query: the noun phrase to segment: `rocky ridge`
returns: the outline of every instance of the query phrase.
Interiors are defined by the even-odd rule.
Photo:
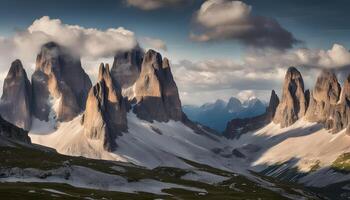
[[[241,118],[234,119],[227,123],[227,126],[223,135],[227,138],[231,139],[235,138],[239,138],[242,134],[261,128],[266,125],[270,123],[273,119],[274,118],[277,107],[279,104],[279,99],[277,95],[274,90],[272,90],[270,99],[269,104],[269,105],[266,109],[265,113],[254,117],[239,119]]]

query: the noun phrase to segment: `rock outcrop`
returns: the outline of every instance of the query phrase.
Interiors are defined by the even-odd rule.
[[[12,124],[5,120],[0,116],[0,146],[11,146],[12,143],[22,143],[31,144],[31,140],[29,136],[28,135],[28,131],[26,131]]]
[[[92,84],[88,76],[83,69],[81,65],[80,59],[70,55],[69,50],[68,50],[53,42],[51,42],[42,46],[41,50],[37,57],[36,64],[36,69],[32,77],[33,110],[34,116],[41,120],[47,121],[50,118],[54,118],[60,121],[70,121],[85,109],[85,104],[87,96]]]
[[[343,88],[340,97],[339,101],[335,104],[332,104],[330,111],[330,113],[328,118],[325,122],[325,128],[330,130],[332,133],[336,133],[346,128],[347,128],[347,134],[350,129],[348,126],[349,126],[350,118],[350,74],[347,79],[344,82]]]
[[[341,88],[340,84],[338,82],[336,75],[332,72],[328,70],[323,70],[320,75],[317,79],[314,89],[310,94],[309,106],[306,115],[306,120],[313,122],[319,122],[324,123],[330,115],[334,107],[338,102],[340,98]]]
[[[287,72],[285,78],[282,93],[282,97],[280,102],[277,108],[276,114],[274,118],[274,123],[279,124],[282,128],[287,127],[293,124],[299,119],[304,116],[307,109],[307,103],[304,91],[304,84],[302,76],[300,72],[294,67],[290,67]]]
[[[99,70],[98,81],[96,85],[92,87],[87,98],[86,109],[82,119],[82,123],[84,127],[84,135],[90,139],[97,140],[101,141],[104,148],[109,151],[113,151],[117,147],[115,140],[118,135],[122,132],[127,130],[127,124],[125,103],[121,94],[120,88],[117,88],[113,82],[108,65],[101,64]]]
[[[168,59],[164,58],[162,61],[162,57],[159,53],[152,50],[149,50],[144,56],[140,75],[138,79],[135,84],[135,92],[136,104],[134,107],[134,111],[139,118],[149,121],[153,121],[154,120],[163,122],[172,119],[172,120],[181,121],[182,117],[182,110],[177,87],[172,75]]]
[[[259,129],[268,124],[272,121],[275,115],[277,107],[279,104],[279,99],[277,95],[274,90],[272,90],[270,99],[269,104],[270,105],[266,108],[266,112],[264,114],[249,118],[239,119],[234,119],[227,123],[227,126],[225,131],[224,134],[225,137],[231,139],[235,138],[239,138],[242,134]]]
[[[28,130],[31,128],[31,116],[32,112],[31,103],[31,84],[24,69],[20,60],[15,60],[11,65],[10,69],[4,81],[3,89],[3,93],[1,97],[0,112],[1,116],[7,121],[23,129]]]
[[[141,69],[142,60],[143,56],[143,50],[139,47],[134,47],[136,48],[129,50],[131,51],[120,51],[114,56],[114,60],[113,65],[111,69],[111,74],[113,78],[113,79],[117,80],[120,85],[121,89],[126,89],[130,87],[135,83],[139,76]]]

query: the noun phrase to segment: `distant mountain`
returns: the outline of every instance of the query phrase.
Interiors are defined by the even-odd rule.
[[[228,122],[233,119],[242,118],[252,117],[257,116],[263,114],[266,110],[266,105],[260,100],[256,98],[252,98],[242,102],[238,99],[232,96],[227,103],[223,100],[219,99],[213,103],[207,103],[200,106],[188,105],[184,105],[183,108],[184,113],[192,120],[200,123],[207,126],[220,132],[224,131]]]

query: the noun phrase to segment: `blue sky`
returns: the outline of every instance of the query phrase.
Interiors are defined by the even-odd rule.
[[[23,0],[0,0],[0,37],[10,37],[17,31],[25,30],[32,24],[34,20],[39,19],[43,16],[48,16],[52,19],[60,19],[64,24],[77,25],[87,28],[95,28],[104,30],[110,28],[124,27],[135,33],[138,38],[147,37],[160,39],[166,43],[168,51],[162,53],[169,57],[174,63],[179,63],[183,60],[191,61],[193,65],[192,69],[199,63],[214,59],[226,60],[239,63],[243,62],[248,52],[256,51],[250,48],[234,39],[216,40],[208,42],[197,42],[190,39],[189,34],[195,25],[194,19],[197,12],[205,0],[195,0],[191,3],[181,4],[149,10],[140,9],[139,7],[127,5],[126,0],[37,0],[33,1]],[[277,20],[281,27],[292,34],[295,38],[303,42],[296,45],[286,51],[296,50],[306,47],[312,50],[317,49],[323,49],[327,51],[332,48],[334,44],[338,44],[347,49],[350,45],[349,37],[350,33],[349,13],[350,1],[344,0],[335,0],[331,1],[317,0],[244,0],[244,4],[251,6],[251,16],[262,16],[266,18]],[[217,84],[208,84],[211,82],[220,82],[220,77],[212,78],[216,72],[201,70],[201,75],[208,78],[208,83],[199,88],[193,88],[187,85],[189,80],[182,80],[179,74],[189,67],[188,66],[175,65],[175,78],[179,80],[180,92],[187,103],[201,103],[205,101],[214,101],[216,97],[226,99],[230,96],[234,96],[241,90],[252,90],[256,94],[267,93],[273,82],[266,83],[266,88],[251,86],[248,81],[245,87],[235,87],[233,82],[222,81],[221,87]],[[191,100],[185,96],[192,92],[197,97]],[[280,61],[273,62],[278,66],[287,63],[294,63]],[[276,87],[271,89],[279,90],[276,80],[272,80]],[[236,64],[231,64],[228,68],[237,69]],[[260,53],[259,62],[268,63],[260,60],[265,56]],[[249,72],[255,71],[259,74],[259,70],[252,68]],[[280,80],[283,75],[282,71],[278,76]],[[244,63],[244,68],[252,65]],[[279,73],[275,67],[273,73]],[[305,81],[313,82],[311,78]],[[289,55],[283,54],[289,59]],[[267,95],[262,95],[265,99]],[[258,53],[254,52],[254,56]]]
[[[144,36],[163,39],[166,42],[170,53],[177,58],[186,59],[200,59],[212,57],[239,57],[244,48],[235,42],[215,42],[208,44],[197,43],[189,40],[188,36],[194,12],[198,9],[203,1],[198,0],[191,4],[182,7],[170,8],[165,8],[149,11],[145,11],[131,6],[127,6],[125,2],[121,0],[76,0],[72,1],[66,0],[38,0],[34,1],[22,0],[2,0],[0,10],[0,35],[7,35],[18,29],[24,29],[31,24],[34,20],[46,15],[52,18],[58,18],[68,24],[77,24],[86,27],[93,27],[103,29],[122,26],[133,31],[139,36]],[[254,15],[268,16],[277,19],[280,24],[295,35],[299,39],[305,41],[308,47],[317,48],[328,48],[334,43],[339,43],[349,46],[349,41],[348,36],[350,32],[349,14],[350,2],[345,0],[326,1],[322,0],[310,0],[306,1],[302,0],[247,0],[246,3],[252,6],[252,10]]]

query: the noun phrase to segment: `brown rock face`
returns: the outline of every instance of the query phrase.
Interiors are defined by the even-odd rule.
[[[88,138],[101,141],[105,149],[109,151],[113,151],[116,146],[115,138],[123,131],[127,130],[126,110],[121,91],[114,84],[110,73],[108,65],[101,64],[99,70],[98,83],[92,87],[89,93],[86,105],[86,109],[82,121],[84,128],[84,133]]]
[[[281,101],[277,108],[277,109],[273,122],[279,124],[283,128],[291,125],[300,118],[304,116],[307,108],[307,102],[305,97],[304,88],[304,84],[302,76],[298,70],[294,67],[290,67],[287,72],[284,82]]]
[[[41,120],[47,120],[52,117],[57,119],[59,121],[70,121],[85,109],[85,104],[89,90],[92,84],[88,76],[83,69],[81,65],[80,59],[71,56],[68,50],[55,43],[51,42],[46,44],[41,48],[41,52],[38,54],[36,64],[36,70],[32,76],[33,98],[33,112],[35,116]]]
[[[136,113],[139,118],[150,121],[154,120],[161,121],[167,121],[171,119],[179,121],[182,120],[182,110],[177,87],[172,75],[168,59],[164,58],[162,61],[162,56],[158,53],[150,49],[145,55],[143,61],[140,75],[135,85],[135,95],[137,103],[134,108],[134,112]]]
[[[128,88],[134,84],[138,78],[141,70],[142,59],[143,55],[143,50],[139,47],[137,47],[129,51],[123,51],[119,52],[115,55],[113,65],[111,70],[111,74],[113,78],[113,79],[118,80],[118,84],[119,83],[121,88],[124,89]]]
[[[31,116],[32,112],[31,105],[31,85],[29,80],[20,60],[15,60],[11,65],[10,69],[4,81],[3,89],[3,93],[1,98],[0,111],[1,115],[4,119],[17,126],[26,130],[29,130],[31,126]]]
[[[269,105],[264,114],[255,117],[240,119],[234,119],[229,122],[228,123],[225,131],[224,134],[225,137],[231,139],[235,138],[239,138],[242,134],[259,129],[270,123],[273,119],[275,115],[277,107],[279,104],[279,99],[277,95],[274,90],[272,90]]]
[[[310,98],[309,105],[306,115],[306,120],[313,122],[320,122],[324,123],[331,113],[334,106],[336,105],[340,98],[341,87],[338,81],[336,76],[332,71],[324,70],[317,79],[315,87],[311,94]]]

